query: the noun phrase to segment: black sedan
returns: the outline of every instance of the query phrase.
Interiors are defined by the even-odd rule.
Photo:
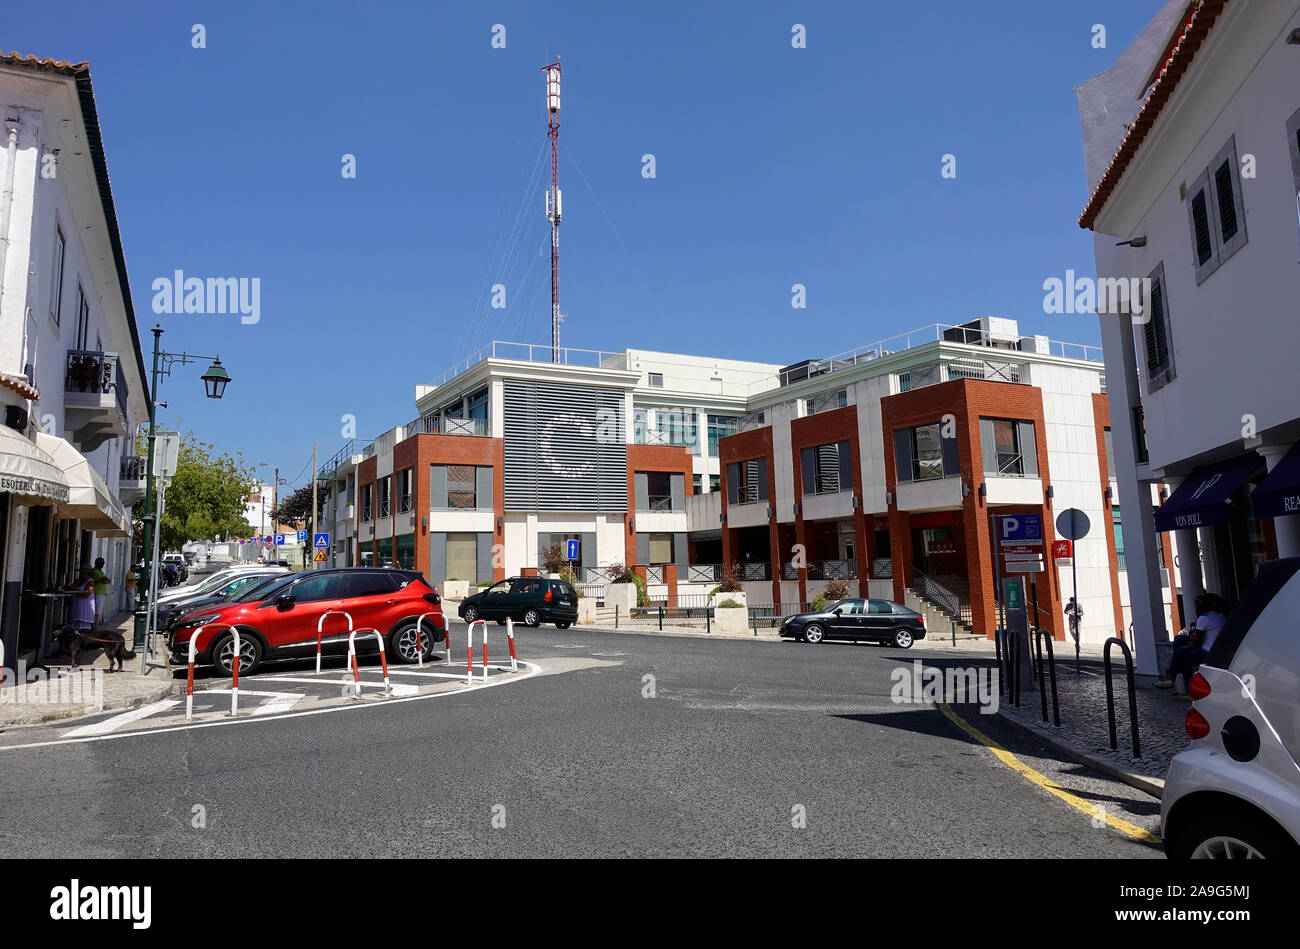
[[[813,643],[819,643],[829,639],[890,643],[900,648],[910,648],[914,641],[925,638],[926,632],[923,615],[892,601],[873,599],[845,599],[820,612],[804,613],[789,617],[782,625],[779,632],[781,637]]]

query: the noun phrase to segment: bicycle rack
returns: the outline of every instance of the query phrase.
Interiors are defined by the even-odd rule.
[[[1041,695],[1042,715],[1044,723],[1048,722],[1047,711],[1047,698],[1043,674],[1042,642],[1046,639],[1047,645],[1048,666],[1052,695],[1053,721],[1055,726],[1059,727],[1061,723],[1060,719],[1056,671],[1054,657],[1054,650],[1050,631],[1036,627],[1034,637],[1034,644],[1039,670],[1039,690]]]
[[[379,647],[384,681],[384,692],[385,696],[391,695],[391,687],[383,636],[376,628],[364,628],[351,631],[349,637],[348,661],[354,673],[354,698],[360,699],[361,689],[359,674],[359,669],[355,647],[355,638],[358,633],[374,633]]]
[[[1103,655],[1107,702],[1110,746],[1112,750],[1117,750],[1116,714],[1114,705],[1113,688],[1111,678],[1111,663],[1110,652],[1112,645],[1118,645],[1125,657],[1133,754],[1134,758],[1140,758],[1140,747],[1132,655],[1128,646],[1121,638],[1111,637],[1105,642]]]
[[[353,619],[348,612],[340,610],[329,610],[322,614],[318,621],[318,637],[316,655],[316,673],[320,675],[321,669],[322,637],[323,623],[328,616],[334,614],[346,616],[348,621],[348,629],[349,633],[353,633]]]
[[[999,673],[999,695],[1007,693],[1007,681],[1008,683],[1007,667],[1004,661],[1004,639],[1005,631],[1001,628],[995,629],[995,651]]]
[[[422,626],[425,618],[431,616],[436,616],[441,614],[434,612],[425,612],[417,621],[417,663],[419,667],[423,667],[422,633]],[[449,623],[446,635],[447,649],[447,660],[450,664],[450,646]],[[431,640],[431,651],[432,645],[435,640]],[[435,624],[434,629],[438,630]]]

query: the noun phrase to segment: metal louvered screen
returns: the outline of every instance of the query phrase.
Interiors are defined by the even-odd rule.
[[[1210,235],[1206,193],[1203,189],[1192,198],[1192,212],[1194,225],[1197,259],[1199,264],[1203,264],[1209,261],[1213,255],[1213,246]]]
[[[538,381],[510,380],[504,381],[504,492],[507,511],[572,511],[609,513],[626,512],[628,508],[626,441],[623,422],[624,392],[613,388]]]
[[[1226,242],[1236,235],[1238,229],[1235,203],[1232,182],[1232,169],[1228,162],[1224,162],[1215,172],[1215,184],[1217,195],[1222,239]]]

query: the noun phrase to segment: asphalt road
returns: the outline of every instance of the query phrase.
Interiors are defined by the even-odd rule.
[[[17,746],[60,738],[70,726],[17,729],[0,736],[0,853],[14,857],[668,856],[1161,857],[1158,847],[1132,838],[1052,795],[994,756],[932,705],[891,702],[891,672],[918,659],[954,662],[950,649],[753,642],[545,628],[519,631],[520,657],[540,666],[544,673],[486,689],[404,701],[376,701],[330,713],[243,720],[233,724],[36,747]],[[1158,801],[1065,760],[972,706],[956,706],[961,717],[1015,753],[1022,764],[1131,823],[1156,831]],[[504,632],[491,627],[491,658],[506,656]],[[452,643],[464,643],[464,627],[456,624]]]

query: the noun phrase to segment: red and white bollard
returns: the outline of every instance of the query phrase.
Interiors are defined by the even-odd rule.
[[[349,634],[353,631],[353,622],[352,618],[348,612],[340,610],[330,610],[322,614],[318,621],[318,636],[316,656],[316,673],[320,675],[321,669],[322,641],[322,633],[324,620],[331,614],[342,615],[347,617]]]
[[[232,701],[230,714],[232,718],[237,715],[238,699],[238,687],[240,660],[242,648],[240,638],[236,628],[231,627],[234,646],[234,652],[232,660]]]
[[[512,673],[517,671],[517,664],[515,642],[513,630],[513,622],[508,616],[506,622]]]
[[[423,622],[426,617],[439,615],[433,612],[427,612],[421,616],[417,622],[417,663],[419,667],[423,667],[422,634],[422,626]],[[435,640],[431,640],[431,649]],[[435,624],[434,628],[435,632],[437,628]],[[449,633],[448,635],[448,647],[449,645]],[[447,657],[450,659],[450,652]]]
[[[188,650],[188,671],[186,695],[186,720],[192,720],[195,663],[197,657],[196,640],[202,630],[201,628],[195,631],[190,638]]]
[[[485,682],[488,677],[487,659],[488,661],[487,626],[485,622],[483,626],[482,645],[482,677]]]
[[[385,696],[391,695],[391,687],[389,673],[386,658],[386,653],[384,639],[381,633],[377,630],[374,630],[380,653],[384,684]]]
[[[486,641],[487,629],[485,620],[476,620],[467,625],[467,674],[466,685],[472,685],[473,681],[473,630],[476,625],[481,625],[483,629],[484,653],[486,657]],[[486,677],[486,667],[484,673]]]

